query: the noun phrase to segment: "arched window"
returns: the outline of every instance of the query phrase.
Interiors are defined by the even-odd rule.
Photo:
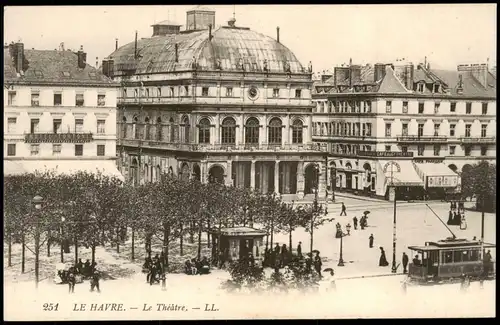
[[[150,140],[150,124],[149,126],[150,119],[149,117],[145,117],[145,126],[144,124],[145,130],[145,138],[146,140]]]
[[[147,182],[149,181],[149,166],[150,165],[146,164],[144,166],[144,181]]]
[[[156,140],[158,141],[162,141],[163,139],[163,127],[161,117],[158,117],[156,123],[157,124],[156,129]]]
[[[210,142],[210,121],[206,118],[204,118],[200,121],[199,126],[199,143],[202,144],[209,144]]]
[[[185,116],[182,121],[184,130],[184,143],[189,143],[190,141],[190,125],[189,118],[186,116]]]
[[[248,144],[258,144],[259,140],[259,122],[256,118],[252,117],[247,120],[247,121],[245,125],[245,143]]]
[[[136,116],[134,116],[133,121],[134,125],[133,123],[134,133],[134,139],[139,139],[139,134],[138,117]]]
[[[292,143],[296,144],[300,144],[303,143],[303,124],[301,120],[297,119],[293,122],[292,129]]]
[[[235,144],[236,128],[236,123],[234,119],[230,117],[228,117],[223,120],[222,125],[222,130],[221,143],[224,144]]]
[[[175,129],[174,120],[175,119],[171,118],[169,120],[170,133],[170,137],[169,142],[175,142]]]
[[[127,120],[125,116],[124,116],[122,120],[123,121],[122,124],[122,138],[127,138]]]
[[[278,118],[274,118],[270,121],[269,125],[268,134],[268,138],[269,144],[281,145],[282,141],[282,121]]]

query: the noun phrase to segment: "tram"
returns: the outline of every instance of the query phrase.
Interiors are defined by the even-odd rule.
[[[465,275],[473,279],[487,279],[495,277],[495,264],[492,260],[490,249],[496,247],[496,245],[475,240],[457,239],[455,235],[451,230],[428,205],[427,206],[445,227],[449,230],[452,235],[444,240],[425,242],[425,246],[409,246],[408,248],[411,252],[411,260],[408,271],[408,283],[441,283],[445,281],[453,282],[454,280],[458,280]]]

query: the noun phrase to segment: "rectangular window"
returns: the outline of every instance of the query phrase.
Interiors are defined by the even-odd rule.
[[[392,111],[392,102],[390,101],[386,101],[386,113],[391,113]]]
[[[440,103],[438,102],[436,102],[434,106],[434,113],[437,114],[439,113]]]
[[[31,95],[31,106],[39,106],[39,92],[32,92]]]
[[[455,155],[456,147],[457,146],[450,146],[449,149],[449,154],[451,155]]]
[[[481,146],[481,156],[486,156],[487,154],[487,146]]]
[[[60,144],[53,144],[52,147],[53,147],[52,152],[53,150],[53,155],[60,155],[62,150],[62,145]]]
[[[7,133],[11,133],[11,134],[16,132],[16,128],[17,118],[13,117],[14,118],[8,118],[8,120]]]
[[[62,105],[62,93],[54,93],[53,97],[54,101],[54,106],[58,106]]]
[[[407,101],[403,101],[403,113],[408,113],[408,103]]]
[[[79,95],[77,92],[75,99],[75,103],[77,107],[81,107],[84,106],[84,95],[83,93],[79,93]]]
[[[174,97],[175,94],[174,87],[169,87],[170,91],[170,97]]]
[[[278,88],[274,88],[273,91],[273,98],[279,98],[280,96],[280,89]]]
[[[418,92],[424,92],[424,85],[423,83],[419,83],[417,86]]]
[[[439,136],[439,134],[440,124],[434,124],[434,136]]]
[[[106,102],[106,95],[102,94],[98,94],[98,106],[105,106]],[[149,97],[149,92],[148,94]],[[149,91],[149,89],[147,90]]]
[[[440,85],[438,84],[434,84],[433,91],[435,93],[439,93],[440,87]]]
[[[454,124],[450,124],[450,137],[455,137],[455,131],[456,125]]]
[[[466,114],[471,114],[472,110],[472,104],[471,102],[467,102],[466,105]]]
[[[15,106],[16,104],[16,93],[17,95],[16,91],[9,91],[8,94],[8,106]]]
[[[456,112],[456,102],[451,102],[450,105],[450,112]]]
[[[403,153],[407,153],[408,151],[408,147],[406,146],[402,146],[401,148]]]
[[[106,121],[101,119],[102,120],[97,120],[97,134],[104,134],[106,133],[105,128]]]
[[[296,89],[295,92],[295,98],[301,98],[301,93],[302,95],[301,90],[302,89]]]
[[[371,123],[367,123],[366,126],[367,127],[366,136],[372,136],[372,125]]]
[[[481,137],[486,137],[487,133],[487,124],[482,124],[481,127]]]
[[[145,97],[150,97],[150,92],[149,88],[146,88],[145,91]]]
[[[417,150],[417,154],[418,156],[422,156],[424,155],[424,151],[425,147],[424,145],[418,145]]]
[[[484,103],[482,103],[482,115],[487,115],[488,111],[488,103],[486,102]]]
[[[78,133],[83,133],[83,119],[75,119],[75,132]]]
[[[442,146],[438,145],[434,145],[434,156],[439,156],[440,154],[440,147]]]
[[[157,87],[157,97],[161,97],[162,93],[162,91],[161,87]]]
[[[40,145],[38,144],[31,144],[30,148],[30,152],[31,156],[35,156],[39,155],[39,153]]]
[[[233,88],[231,87],[227,87],[226,90],[226,97],[233,97]]]
[[[138,88],[134,89],[134,97],[137,98],[139,94],[139,90],[137,89]]]
[[[184,92],[185,96],[189,96],[189,87],[188,86],[184,86]]]
[[[402,135],[404,136],[408,136],[408,124],[406,123],[404,124],[402,124]]]
[[[97,145],[97,156],[105,156],[105,145]]]
[[[471,148],[472,150],[471,146],[465,146],[464,149],[464,155],[466,156],[470,156],[471,154]]]
[[[30,126],[30,133],[35,133],[39,131],[39,119],[31,119]]]
[[[15,156],[16,154],[16,144],[8,144],[7,147],[8,151],[7,149],[7,155],[10,156]]]
[[[418,124],[418,137],[419,137],[423,136],[424,126],[424,124]]]
[[[83,144],[75,144],[75,156],[83,156]]]
[[[390,145],[386,145],[385,147],[385,151],[388,152],[392,151],[391,150],[391,146]]]
[[[371,113],[371,101],[366,101],[365,104],[365,112],[370,113]]]
[[[208,97],[209,95],[209,88],[207,87],[202,87],[202,96],[204,97]]]
[[[424,104],[425,103],[422,102],[418,103],[418,112],[419,114],[423,114],[424,112]]]
[[[60,119],[54,119],[53,122],[53,133],[61,133],[62,127],[62,120]]]
[[[391,125],[390,123],[386,123],[385,126],[385,135],[386,137],[390,137],[391,135]]]
[[[466,124],[465,127],[465,137],[471,137],[471,124]]]

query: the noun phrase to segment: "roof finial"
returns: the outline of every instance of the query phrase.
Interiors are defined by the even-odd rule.
[[[233,5],[233,19],[235,19],[235,5]]]

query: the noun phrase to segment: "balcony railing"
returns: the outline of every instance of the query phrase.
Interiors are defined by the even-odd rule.
[[[141,147],[145,147],[162,149],[186,151],[205,152],[288,152],[292,151],[299,152],[307,151],[312,152],[326,152],[326,144],[307,143],[305,144],[286,144],[282,145],[276,144],[241,144],[237,145],[229,144],[222,144],[218,143],[214,144],[196,144],[169,142],[148,140],[128,139],[119,139],[117,145],[137,147],[140,142]]]
[[[465,143],[496,143],[496,137],[461,137],[460,140],[461,141]]]
[[[398,135],[397,137],[397,141],[400,142],[407,142],[411,143],[415,142],[426,143],[440,143],[447,142],[447,136],[437,136],[439,135],[432,136],[424,135],[426,136],[410,135]]]
[[[84,133],[68,132],[66,133],[29,133],[25,134],[24,142],[27,143],[87,143],[93,141],[93,133]]]
[[[197,101],[191,96],[176,96],[174,97],[118,97],[118,103],[121,104],[138,104],[136,105],[145,104],[151,105],[160,104],[183,103],[193,103]]]

